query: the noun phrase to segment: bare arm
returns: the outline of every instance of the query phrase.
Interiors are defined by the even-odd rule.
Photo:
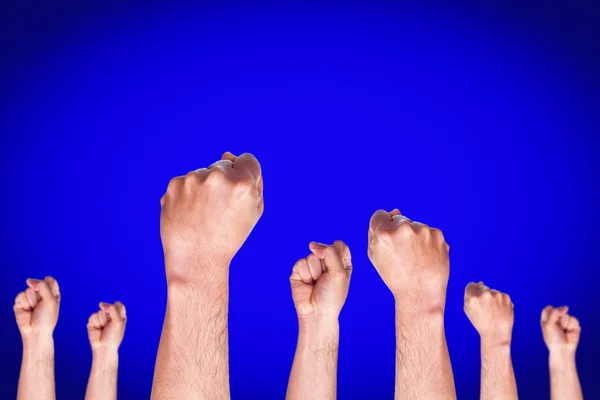
[[[18,387],[17,400],[55,400],[54,359],[54,342],[52,336],[45,336],[40,337],[28,337],[23,339],[23,355]]]
[[[551,391],[551,400],[583,400],[582,392],[575,361],[575,352],[564,352],[550,353],[549,360]]]
[[[444,330],[443,314],[439,313],[428,315],[411,316],[403,311],[407,308],[397,302],[396,309],[396,370],[395,399],[413,399],[417,400],[424,399],[456,399],[453,376]]]
[[[297,346],[289,381],[286,400],[336,400],[337,367],[338,361],[339,331],[339,324],[337,320],[325,320],[313,321],[299,320],[299,334]]]
[[[500,399],[507,400],[518,399],[517,387],[512,362],[510,344],[508,343],[502,344],[488,343],[482,338],[481,345],[481,400],[493,400]]]
[[[119,359],[118,352],[94,352],[93,357],[92,366],[86,391],[85,400],[117,400],[117,385],[118,367]]]
[[[166,315],[157,357],[152,394],[152,399],[157,400],[201,399],[212,400],[228,399],[230,395],[228,357],[228,285],[226,280],[216,285],[181,286],[173,285],[169,287]]]

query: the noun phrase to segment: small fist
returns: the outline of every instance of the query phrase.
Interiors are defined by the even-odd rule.
[[[512,337],[512,331],[514,323],[514,306],[509,295],[489,288],[481,282],[477,284],[471,282],[466,287],[464,297],[464,311],[471,322],[480,335],[482,340],[489,344],[496,345],[501,345],[510,344]]]
[[[312,254],[296,262],[290,278],[293,298],[299,318],[318,316],[329,316],[337,318],[345,302],[347,297],[352,269],[351,256],[349,249],[344,243],[338,240],[330,246],[312,242],[308,245]]]
[[[410,303],[410,308],[420,312],[429,312],[443,310],[445,305],[446,289],[449,276],[449,248],[441,231],[418,222],[414,222],[400,214],[399,210],[395,209],[389,213],[383,210],[376,211],[370,221],[368,255],[378,272],[397,300],[401,299]]]
[[[549,305],[542,311],[541,320],[542,331],[545,342],[550,352],[565,350],[575,353],[580,339],[581,328],[578,319],[568,314],[568,308],[566,306],[555,308]]]
[[[18,294],[15,300],[14,309],[17,324],[22,336],[26,336],[36,334],[41,334],[52,335],[57,323],[59,311],[60,299],[60,293],[57,281],[53,278],[49,276],[43,280],[29,279],[25,280],[28,287],[25,291]]]
[[[167,265],[167,281],[186,281],[213,274],[215,271],[201,271],[193,267],[198,265],[198,258],[205,264],[219,266],[228,265],[247,238],[263,212],[264,206],[262,193],[263,185],[260,165],[253,155],[246,153],[238,157],[226,152],[220,161],[215,162],[209,167],[190,172],[187,175],[173,178],[161,200],[161,236],[166,258],[173,261]]]
[[[89,340],[93,351],[96,351],[101,349],[111,351],[117,351],[123,339],[127,320],[126,309],[122,303],[117,301],[113,304],[104,303],[104,302],[99,303],[100,310],[90,316],[87,326]]]

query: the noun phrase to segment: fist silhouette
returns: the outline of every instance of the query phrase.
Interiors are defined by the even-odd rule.
[[[127,320],[125,305],[118,301],[113,304],[101,302],[99,311],[91,315],[87,325],[88,335],[91,346],[94,351],[102,349],[109,351],[117,351],[123,339]]]
[[[481,282],[477,284],[471,282],[465,287],[464,304],[464,311],[471,322],[480,335],[481,339],[491,344],[498,345],[510,344],[512,336],[512,331],[514,323],[514,306],[509,295],[489,288]]]
[[[555,308],[549,305],[542,311],[541,320],[541,324],[544,340],[550,352],[558,352],[564,350],[574,353],[576,351],[580,338],[581,328],[578,319],[568,314],[568,307],[566,306]]]
[[[445,303],[446,289],[449,276],[449,248],[441,231],[418,222],[414,222],[400,214],[400,210],[396,209],[390,212],[379,210],[375,212],[370,221],[368,254],[371,261],[386,284],[397,300],[401,300],[410,303],[410,308],[423,312],[443,310]]]
[[[264,207],[262,192],[263,185],[260,165],[253,155],[246,153],[238,157],[226,152],[220,160],[209,166],[172,179],[161,201],[161,236],[167,262],[167,280],[185,282],[201,279],[216,272],[205,270],[213,266],[222,269],[227,266],[245,241],[262,214]]]
[[[330,246],[312,242],[308,245],[312,253],[305,258],[300,259],[294,266],[290,279],[293,299],[299,318],[304,318],[314,316],[326,316],[337,318],[347,298],[351,273],[352,272],[351,255],[348,247],[342,241],[336,241]]]
[[[15,300],[14,309],[17,324],[22,336],[41,334],[52,335],[58,319],[60,300],[60,293],[57,281],[53,278],[49,276],[43,280],[29,279],[25,280],[28,287],[25,291],[18,294]]]

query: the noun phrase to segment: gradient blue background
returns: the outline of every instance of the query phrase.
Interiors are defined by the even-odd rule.
[[[442,229],[452,248],[446,318],[448,339],[459,399],[477,399],[479,391],[479,338],[462,311],[464,285],[478,279],[513,296],[516,314],[513,354],[520,395],[524,399],[550,398],[546,351],[539,328],[539,313],[546,304],[569,305],[584,327],[577,360],[586,399],[600,398],[598,323],[600,164],[600,29],[596,7],[582,1],[501,3],[460,0],[410,3],[286,4],[202,3],[180,1],[43,3],[17,2],[1,5],[0,100],[1,264],[0,295],[0,398],[15,398],[22,349],[12,310],[13,299],[28,277],[56,276],[64,296],[55,337],[58,399],[83,399],[91,358],[84,324],[99,302],[121,300],[128,306],[129,322],[121,353],[119,396],[123,399],[148,399],[165,307],[166,291],[159,228],[160,199],[170,178],[210,164],[225,151],[254,153],[263,164],[266,212],[231,267],[230,340],[232,397],[236,399],[283,399],[295,346],[297,326],[288,280],[293,262],[308,253],[307,242],[344,240],[352,249],[355,271],[341,321],[338,394],[340,399],[392,399],[394,378],[394,310],[393,299],[366,256],[368,218],[377,208],[399,208],[409,217]]]

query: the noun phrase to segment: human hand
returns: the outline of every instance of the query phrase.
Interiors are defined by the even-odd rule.
[[[578,319],[568,314],[568,307],[564,306],[556,308],[549,305],[543,309],[541,317],[541,323],[542,331],[545,343],[551,353],[560,353],[564,351],[574,354],[577,348],[580,338],[581,328]]]
[[[60,297],[59,285],[54,278],[47,276],[44,280],[28,279],[26,281],[28,288],[24,291],[18,294],[15,300],[14,309],[16,321],[20,332],[23,337],[41,335],[52,336],[57,323],[59,311]]]
[[[209,166],[172,179],[161,201],[161,235],[167,267],[167,282],[175,281],[185,283],[199,280],[220,273],[225,274],[230,262],[247,238],[263,212],[263,184],[260,164],[252,154],[245,153],[237,157],[228,152],[223,155],[221,160]]]
[[[395,209],[389,213],[383,210],[376,211],[370,221],[368,254],[371,261],[386,284],[396,299],[404,304],[406,308],[418,313],[425,313],[443,311],[445,305],[446,289],[449,276],[449,248],[441,231],[418,222],[414,222],[400,214],[399,210]]]
[[[512,337],[512,331],[514,323],[514,306],[509,295],[489,288],[481,282],[477,284],[471,282],[465,287],[464,302],[464,311],[471,322],[480,335],[482,343],[493,346],[510,345]]]
[[[100,311],[92,314],[88,321],[87,328],[89,341],[94,352],[102,350],[109,352],[116,352],[118,349],[123,339],[127,320],[126,309],[122,303],[117,301],[113,304],[104,303],[104,302],[99,303]]]
[[[299,318],[304,318],[327,316],[337,319],[347,297],[352,269],[351,256],[349,248],[343,242],[338,240],[330,246],[312,242],[308,245],[312,253],[305,258],[300,259],[294,266],[290,279],[292,291],[292,295]]]

